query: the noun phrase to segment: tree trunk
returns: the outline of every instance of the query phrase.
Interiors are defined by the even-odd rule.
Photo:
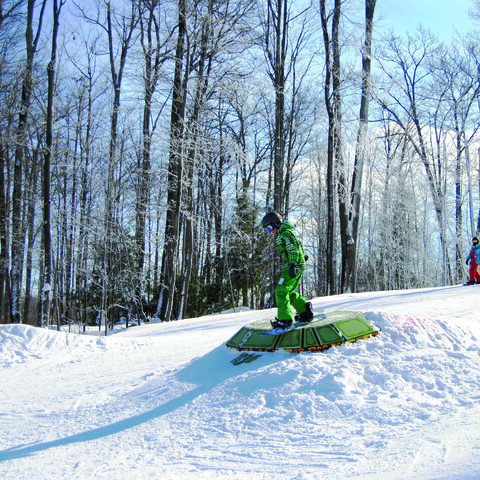
[[[60,12],[63,4],[62,0],[57,5],[57,0],[53,0],[53,26],[52,37],[51,58],[47,68],[48,89],[47,98],[46,133],[46,148],[44,160],[42,184],[43,212],[43,245],[44,249],[43,254],[44,263],[42,297],[42,307],[40,323],[41,327],[49,325],[50,309],[50,295],[52,280],[52,257],[51,236],[50,187],[51,179],[50,174],[53,140],[53,107],[54,97],[57,38]],[[57,318],[57,328],[60,329],[60,319]]]
[[[80,187],[80,215],[79,238],[76,269],[77,275],[75,280],[77,295],[77,301],[80,308],[80,316],[82,324],[85,325],[87,321],[87,287],[88,279],[87,275],[88,241],[89,241],[87,221],[89,217],[89,181],[90,159],[90,153],[92,122],[92,114],[93,100],[92,96],[93,84],[92,72],[90,66],[90,57],[88,72],[86,77],[88,81],[87,92],[87,114],[85,135],[84,140],[83,163],[81,168]],[[80,121],[80,108],[79,110],[79,123]]]
[[[8,264],[7,239],[7,212],[5,172],[7,165],[7,149],[5,145],[0,144],[0,323],[8,323],[9,317],[9,313],[7,308],[5,308],[6,288],[9,275]]]
[[[195,61],[197,65],[196,72],[196,84],[191,116],[188,120],[189,130],[192,134],[186,159],[187,164],[185,169],[184,228],[183,232],[184,238],[184,246],[182,268],[182,276],[179,288],[179,297],[178,318],[183,318],[185,305],[189,291],[194,252],[194,229],[192,220],[194,216],[194,172],[198,170],[197,160],[199,145],[198,145],[201,135],[200,124],[200,113],[205,103],[205,97],[211,73],[212,58],[215,52],[211,50],[210,46],[213,30],[213,0],[209,0],[207,13],[202,19],[202,31],[199,49],[199,58]],[[220,131],[220,146],[222,143],[222,135]]]
[[[114,242],[113,238],[116,221],[116,199],[115,176],[116,166],[119,157],[117,150],[118,123],[120,108],[121,87],[126,59],[136,22],[135,7],[132,3],[131,15],[129,19],[123,19],[123,27],[118,72],[115,63],[115,56],[113,38],[112,14],[109,1],[107,3],[107,27],[109,51],[111,78],[113,90],[113,99],[110,129],[110,138],[107,174],[105,221],[104,273],[103,306],[105,317],[105,336],[107,334],[111,308],[114,303]]]
[[[273,149],[274,151],[274,182],[273,205],[274,210],[284,214],[284,174],[285,152],[285,126],[284,122],[285,116],[285,63],[287,46],[288,30],[288,0],[268,0],[268,19],[266,39],[267,43],[267,52],[270,64],[273,70],[271,77],[275,93],[275,128]],[[271,39],[274,45],[273,50],[269,50],[269,43]],[[269,33],[271,27],[273,32]]]
[[[23,77],[21,98],[19,108],[19,120],[16,138],[12,203],[11,269],[11,297],[10,318],[12,323],[22,323],[22,318],[20,310],[22,283],[22,277],[25,236],[23,225],[22,205],[23,195],[23,176],[27,127],[27,122],[30,110],[33,81],[32,77],[34,58],[41,30],[43,16],[47,0],[42,1],[36,36],[33,36],[33,16],[35,8],[35,0],[28,0],[27,8],[26,47],[27,57]]]
[[[183,144],[184,120],[186,100],[185,96],[186,84],[188,77],[188,69],[184,64],[186,32],[186,0],[179,0],[178,34],[175,57],[175,67],[170,125],[170,145],[168,175],[167,210],[166,217],[165,236],[160,283],[160,292],[156,317],[169,322],[172,314],[176,280],[178,245],[180,233],[180,209],[182,200]]]
[[[156,0],[152,2],[140,2],[140,6],[145,5],[147,17],[146,21],[143,17],[142,11],[139,11],[141,32],[141,42],[143,50],[145,66],[143,124],[142,131],[143,145],[141,157],[138,167],[138,180],[136,210],[136,249],[137,255],[135,296],[138,301],[143,302],[143,274],[145,259],[146,216],[148,209],[151,160],[151,148],[152,134],[150,125],[152,109],[152,98],[157,86],[161,64],[166,59],[162,55],[160,40],[160,27],[155,18],[155,10],[160,2]],[[157,42],[153,43],[154,37]]]
[[[462,164],[461,166],[462,158],[462,151],[464,148],[462,145],[462,137],[457,133],[456,145],[457,147],[456,161],[454,177],[455,189],[455,258],[455,263],[454,282],[460,282],[463,275],[463,264],[464,266],[463,257],[464,255],[461,249],[461,242],[463,222],[463,214],[462,205],[463,201],[462,196]]]
[[[33,255],[33,249],[35,241],[35,200],[37,193],[39,154],[38,146],[33,152],[33,160],[28,177],[26,180],[26,225],[28,242],[27,243],[26,263],[25,274],[25,295],[23,312],[23,318],[26,323],[33,324],[39,322],[40,318],[36,318],[34,323],[29,321],[28,316],[30,312],[32,281]]]
[[[350,203],[349,208],[342,208],[340,213],[343,217],[342,240],[342,269],[341,292],[356,292],[356,259],[358,239],[358,228],[360,215],[361,190],[367,142],[371,78],[371,48],[373,28],[373,19],[376,0],[365,0],[365,38],[362,53],[362,87],[360,111],[359,118],[360,122],[357,137],[354,168],[352,179]],[[344,194],[340,200],[346,202],[347,198]]]
[[[328,29],[328,18],[326,13],[325,0],[320,0],[322,28],[325,52],[326,72],[324,90],[325,100],[329,123],[328,134],[327,161],[327,230],[326,253],[327,295],[335,294],[334,252],[335,210],[335,173],[336,169],[335,160],[340,151],[340,133],[339,116],[340,94],[339,90],[340,84],[340,72],[338,43],[339,25],[341,10],[341,0],[335,0],[334,14],[332,21],[332,35],[331,39]]]
[[[478,176],[478,189],[479,201],[480,199],[480,147],[477,151],[478,157],[478,168],[477,172]],[[476,228],[477,234],[480,233],[480,206],[479,208],[479,212],[478,212]]]

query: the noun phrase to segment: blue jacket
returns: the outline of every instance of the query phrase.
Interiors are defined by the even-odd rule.
[[[475,252],[475,257],[477,265],[478,264],[480,264],[480,244],[477,245],[472,247],[466,261],[467,266],[470,260],[471,260],[471,256],[472,252]]]

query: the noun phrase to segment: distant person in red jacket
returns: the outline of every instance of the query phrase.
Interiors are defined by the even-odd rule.
[[[467,265],[470,263],[469,275],[470,279],[467,283],[467,285],[480,284],[480,275],[478,271],[478,267],[480,263],[480,246],[478,237],[474,236],[472,242],[473,244],[469,254],[466,260]]]

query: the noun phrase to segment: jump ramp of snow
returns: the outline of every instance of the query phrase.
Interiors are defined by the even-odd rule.
[[[286,332],[275,335],[267,335],[272,329],[269,320],[261,320],[248,324],[240,329],[226,344],[229,347],[241,351],[274,352],[278,350],[283,350],[288,352],[319,351],[325,350],[333,346],[377,335],[380,329],[366,318],[363,313],[352,311],[335,311],[325,313],[315,312],[315,317],[310,323],[292,329]]]

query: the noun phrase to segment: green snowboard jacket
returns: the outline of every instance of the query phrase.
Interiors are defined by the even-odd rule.
[[[296,238],[293,232],[293,225],[288,220],[284,220],[281,224],[277,231],[276,240],[276,247],[280,257],[280,263],[281,275],[285,277],[290,278],[288,273],[290,264],[295,264],[297,273],[305,271],[305,262],[303,246]]]

